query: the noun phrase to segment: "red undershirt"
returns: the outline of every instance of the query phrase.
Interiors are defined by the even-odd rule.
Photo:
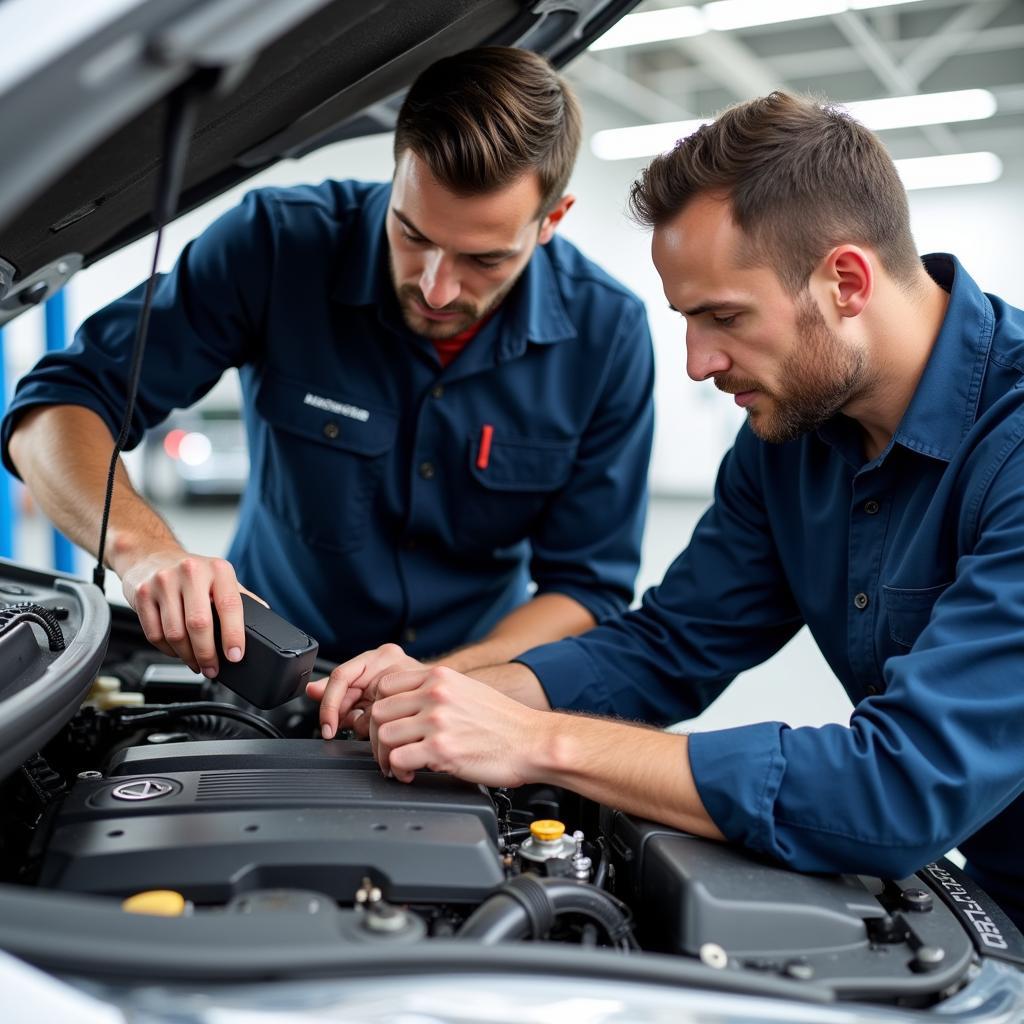
[[[442,339],[431,339],[434,347],[442,366],[446,368],[461,352],[489,321],[493,315],[493,311],[482,319],[461,332],[451,337]]]

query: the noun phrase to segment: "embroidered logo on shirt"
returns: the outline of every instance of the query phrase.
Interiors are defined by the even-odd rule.
[[[330,399],[307,392],[304,398],[304,404],[362,422],[368,421],[370,414],[367,410],[345,403],[340,403]]]

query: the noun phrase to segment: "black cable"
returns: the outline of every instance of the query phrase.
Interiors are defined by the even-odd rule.
[[[107,477],[96,566],[93,571],[93,583],[104,591],[105,574],[104,559],[107,532],[117,465],[120,453],[128,439],[140,378],[153,298],[158,276],[157,271],[164,227],[174,216],[183,179],[188,146],[194,127],[198,101],[201,91],[197,82],[189,82],[170,95],[164,131],[163,160],[160,168],[155,206],[156,235],[151,272],[147,281],[133,348],[125,410],[120,430],[113,449]]]
[[[42,627],[47,636],[48,645],[51,653],[65,650],[66,642],[58,620],[52,610],[35,603],[24,602],[7,605],[0,610],[0,637],[20,622],[30,622]]]
[[[119,719],[127,724],[134,725],[139,722],[170,721],[198,714],[216,715],[248,724],[269,738],[284,739],[284,735],[272,724],[259,716],[230,704],[218,702],[199,701],[164,705],[141,705],[118,708],[114,712]]]

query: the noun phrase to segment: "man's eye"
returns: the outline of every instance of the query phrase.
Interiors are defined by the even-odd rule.
[[[714,316],[712,319],[715,324],[726,327],[731,326],[734,322],[738,314],[734,314],[726,316]]]
[[[403,228],[402,231],[402,237],[407,241],[414,244],[422,244],[426,241],[420,236],[411,234]]]
[[[473,260],[477,266],[486,269],[494,269],[500,266],[504,262],[504,258],[494,260],[490,260],[479,257],[473,257]]]

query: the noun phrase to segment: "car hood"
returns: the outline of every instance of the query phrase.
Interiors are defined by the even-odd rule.
[[[391,130],[404,92],[421,70],[439,58],[479,44],[517,45],[533,49],[561,67],[634,5],[638,0],[289,0],[97,0],[52,0],[47,32],[39,32],[37,0],[9,0],[0,6],[0,35],[13,58],[0,73],[0,134],[7,141],[0,151],[0,325],[62,287],[74,272],[148,233],[161,156],[164,101],[170,92],[198,75],[213,87],[200,108],[191,141],[179,211],[191,209],[283,158],[295,158],[330,142]]]

